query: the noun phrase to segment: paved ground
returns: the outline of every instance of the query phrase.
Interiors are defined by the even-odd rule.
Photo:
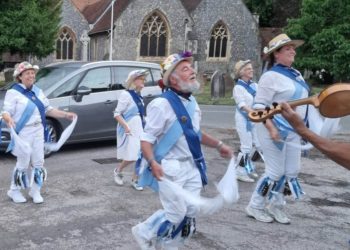
[[[5,196],[9,185],[9,177],[15,162],[11,156],[0,153],[0,249],[133,249],[138,249],[129,231],[138,221],[143,220],[160,207],[157,195],[148,190],[139,192],[132,189],[129,184],[119,188],[113,183],[112,172],[116,164],[114,142],[69,146],[46,160],[46,166],[48,170],[48,180],[43,190],[44,204],[37,205],[29,201],[25,204],[14,204]],[[308,194],[299,203],[289,199],[287,210],[292,222],[289,226],[276,223],[267,224],[261,223],[247,217],[243,211],[256,184],[240,183],[240,199],[238,203],[224,208],[213,216],[198,218],[197,233],[184,249],[348,249],[350,237],[350,172],[325,158],[318,151],[313,150],[308,158],[302,158],[302,170],[300,175],[304,191]],[[213,182],[218,181],[225,172],[228,161],[219,158],[215,150],[205,149],[209,170],[210,183],[203,195],[210,196],[216,194]],[[229,144],[237,148],[238,142],[237,137],[233,130],[207,128],[206,130],[214,134]],[[337,139],[350,140],[347,134],[339,134]],[[263,172],[263,165],[258,163],[258,172]]]

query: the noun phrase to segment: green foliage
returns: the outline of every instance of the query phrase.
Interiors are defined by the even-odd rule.
[[[244,2],[249,10],[253,13],[255,13],[259,14],[259,25],[262,27],[271,27],[271,22],[273,15],[273,0],[267,0],[263,1],[259,0],[244,0]]]
[[[54,51],[54,46],[59,27],[60,15],[62,0],[26,0],[22,1],[2,0],[0,12],[0,53],[6,52],[17,53],[24,55],[36,56],[40,58],[47,56]]]
[[[305,44],[298,49],[298,55],[296,61],[297,68],[302,69],[309,69],[314,71],[323,69],[331,75],[335,82],[342,81],[350,81],[350,66],[349,62],[350,50],[350,1],[336,0],[304,0],[302,3],[301,18],[288,20],[288,25],[285,30],[287,34],[294,38],[305,40]]]

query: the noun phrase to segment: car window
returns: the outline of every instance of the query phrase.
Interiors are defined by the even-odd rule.
[[[158,85],[158,81],[161,79],[162,79],[161,73],[159,69],[152,69],[151,72],[152,70],[153,80],[153,85]]]
[[[127,67],[121,66],[119,67],[113,67],[114,77],[114,81],[112,85],[112,89],[124,89],[124,87],[122,85],[127,79],[129,72],[133,71],[134,70],[145,70],[143,69],[149,70],[148,68],[138,67]],[[153,80],[151,74],[148,74],[146,78],[145,86],[150,86],[154,85],[153,82]]]
[[[84,72],[81,72],[60,85],[57,89],[53,91],[49,97],[49,98],[62,97],[71,95],[71,94],[75,89]]]
[[[84,77],[79,85],[80,88],[82,86],[90,88],[92,93],[97,92],[101,92],[109,90],[109,88],[111,84],[111,75],[110,68],[108,67],[104,67],[102,68],[98,68],[89,70]]]
[[[41,69],[40,69],[36,75],[36,85],[43,90],[45,90],[52,86],[53,84],[62,79],[69,74],[74,71],[78,69],[77,67],[45,67]]]

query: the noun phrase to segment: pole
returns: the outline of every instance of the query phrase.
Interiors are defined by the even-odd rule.
[[[109,60],[112,60],[113,46],[113,22],[114,8],[114,4],[115,0],[112,0],[111,13],[111,19],[110,34],[110,39]]]

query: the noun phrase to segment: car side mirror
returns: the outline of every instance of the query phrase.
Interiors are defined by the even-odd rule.
[[[82,86],[78,88],[75,97],[74,95],[74,99],[78,102],[81,102],[84,95],[89,95],[92,91],[91,89],[85,86]]]

